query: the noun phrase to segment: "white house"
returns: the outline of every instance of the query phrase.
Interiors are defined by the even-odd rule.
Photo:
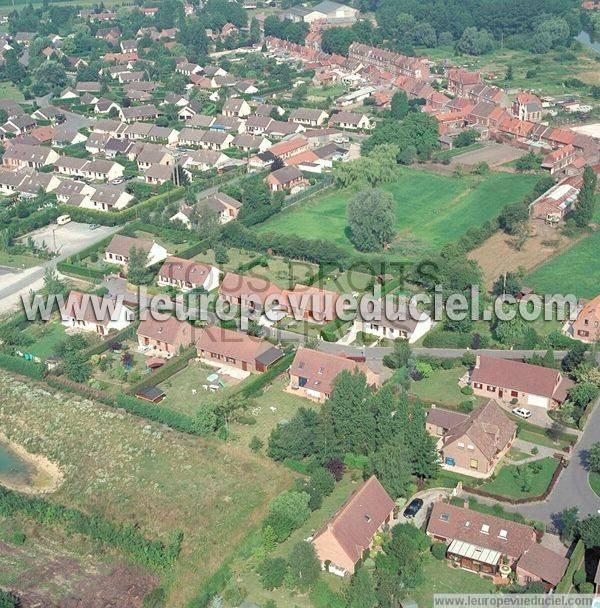
[[[213,266],[174,256],[171,256],[166,259],[158,273],[157,282],[158,286],[174,287],[183,291],[187,291],[194,289],[202,288],[208,292],[218,288],[220,275],[219,269]]]
[[[103,297],[93,294],[87,294],[72,290],[60,310],[62,325],[68,329],[85,332],[94,332],[101,336],[105,336],[112,330],[118,331],[124,329],[134,320],[134,313],[120,302],[107,297]]]
[[[130,253],[132,249],[140,250],[146,253],[147,259],[145,267],[151,266],[166,259],[168,255],[167,251],[164,247],[153,241],[145,239],[135,238],[117,234],[112,239],[105,251],[105,261],[112,264],[120,265],[126,267],[129,262]]]

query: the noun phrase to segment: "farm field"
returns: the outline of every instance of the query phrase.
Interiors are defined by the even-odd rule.
[[[496,217],[504,206],[520,200],[532,190],[538,178],[533,175],[519,175],[493,172],[483,177],[470,175],[458,177],[441,175],[426,171],[403,169],[394,183],[386,184],[381,188],[392,193],[396,202],[396,227],[399,240],[406,238],[419,241],[424,247],[437,248],[460,237],[472,226]],[[346,189],[325,194],[277,215],[258,227],[259,231],[300,235],[307,238],[328,240],[348,250],[355,250],[347,235],[346,208],[354,193]]]
[[[166,539],[178,529],[184,533],[181,557],[166,575],[170,606],[181,607],[244,537],[249,526],[263,518],[270,500],[290,483],[290,473],[269,461],[255,457],[247,450],[174,432],[87,400],[25,384],[5,374],[0,374],[0,391],[3,395],[0,429],[14,442],[24,445],[34,454],[42,454],[60,466],[65,479],[59,489],[47,498],[53,502],[99,513],[115,522],[136,524],[148,537]]]
[[[600,280],[600,264],[598,264],[598,253],[600,249],[600,231],[596,231],[582,240],[566,251],[550,259],[526,277],[526,283],[538,293],[549,293],[574,294],[579,297],[589,299],[598,295]]]

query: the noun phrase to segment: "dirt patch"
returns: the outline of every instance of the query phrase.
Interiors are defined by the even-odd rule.
[[[517,159],[526,154],[526,151],[506,144],[491,143],[482,148],[464,153],[453,157],[451,161],[451,166],[461,165],[472,166],[485,161],[489,166],[494,168]]]
[[[531,234],[520,250],[516,250],[512,244],[513,238],[499,231],[488,239],[479,247],[469,253],[468,257],[476,261],[482,269],[485,287],[490,289],[499,276],[509,271],[515,272],[522,268],[529,273],[553,256],[569,248],[575,243],[577,239],[568,239],[561,235],[558,229],[550,226],[541,221],[531,221]]]
[[[0,541],[0,565],[3,571],[2,578],[9,576],[14,577],[14,582],[3,580],[2,584],[20,596],[23,608],[141,608],[143,597],[159,584],[158,578],[140,568],[119,564],[100,563],[88,556],[82,557],[69,554],[53,547],[37,544],[16,547]]]

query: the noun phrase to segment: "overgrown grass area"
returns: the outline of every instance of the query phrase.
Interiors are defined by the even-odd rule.
[[[48,496],[48,500],[58,504],[76,507],[88,513],[95,512],[115,522],[135,524],[148,537],[168,540],[170,535],[178,529],[184,533],[181,557],[164,577],[169,590],[168,605],[183,606],[206,578],[215,571],[243,538],[248,528],[263,518],[270,500],[291,483],[290,473],[266,459],[255,457],[246,449],[178,433],[88,400],[22,383],[5,374],[0,374],[0,392],[3,396],[0,417],[0,429],[10,440],[26,447],[31,453],[44,455],[60,467],[65,479],[56,493]]]
[[[3,266],[18,269],[27,269],[38,265],[42,262],[40,259],[32,255],[22,254],[14,254],[1,250],[0,251],[0,266]]]
[[[526,277],[526,283],[538,293],[549,293],[574,294],[579,297],[590,299],[598,295],[598,287],[600,283],[600,264],[598,264],[598,253],[600,249],[600,229],[579,242],[569,249],[552,258]]]
[[[15,85],[8,81],[2,81],[0,84],[0,99],[3,100],[7,99],[12,100],[19,102],[24,100],[24,96],[21,92]],[[2,9],[0,5],[0,12],[2,12]]]
[[[491,480],[479,486],[480,489],[491,493],[512,498],[523,498],[539,496],[545,492],[549,485],[553,474],[559,464],[557,459],[550,457],[529,463],[518,465],[505,465],[500,468]],[[527,487],[521,484],[519,474],[524,468],[529,469],[530,473]]]
[[[391,192],[396,203],[396,227],[399,239],[416,239],[427,247],[438,247],[458,239],[471,227],[496,217],[506,205],[520,200],[531,191],[538,180],[537,176],[491,172],[484,176],[446,176],[427,171],[405,168],[400,171],[397,181],[382,186],[384,190]],[[346,207],[356,192],[349,190],[337,190],[316,197],[274,216],[258,227],[258,231],[297,235],[309,238],[328,240],[348,250],[354,250],[347,233]]]

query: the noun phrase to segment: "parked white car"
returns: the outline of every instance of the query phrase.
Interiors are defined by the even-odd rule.
[[[532,413],[528,409],[524,408],[514,408],[513,410],[512,408],[512,413],[524,419],[527,419],[531,417]]]

